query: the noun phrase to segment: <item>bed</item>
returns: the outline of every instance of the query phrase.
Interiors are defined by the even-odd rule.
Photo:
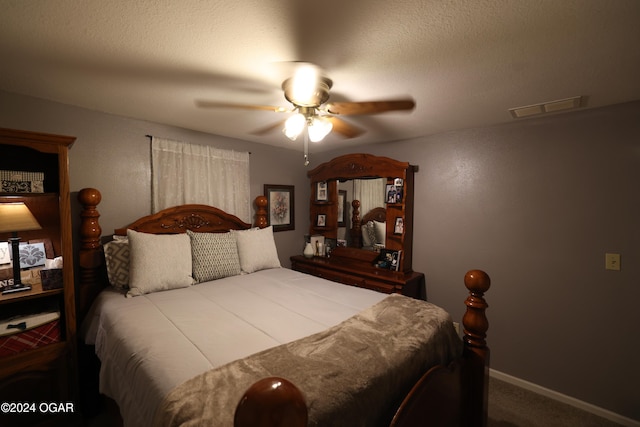
[[[388,295],[331,282],[281,267],[273,257],[275,242],[263,216],[264,197],[256,199],[258,228],[214,207],[199,205],[178,206],[139,219],[114,233],[113,246],[130,248],[129,287],[125,288],[107,264],[113,261],[112,249],[102,245],[97,205],[102,197],[97,189],[82,189],[77,197],[82,204],[79,253],[80,279],[78,298],[84,344],[100,359],[100,392],[117,403],[124,425],[157,425],[292,426],[296,425],[393,426],[425,425],[427,418],[437,425],[486,425],[486,395],[489,352],[485,340],[487,325],[483,295],[489,287],[489,277],[479,269],[468,272],[464,282],[470,292],[464,318],[465,336],[461,341],[447,312],[432,304],[400,295]],[[229,239],[236,242],[239,267],[226,259]],[[189,280],[185,278],[186,251],[191,259]]]

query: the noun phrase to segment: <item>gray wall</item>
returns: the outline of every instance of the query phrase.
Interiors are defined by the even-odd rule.
[[[461,319],[465,295],[462,280],[467,269],[480,268],[489,272],[493,285],[487,294],[492,368],[508,374],[640,421],[638,315],[640,292],[640,101],[608,108],[519,122],[503,126],[459,131],[414,140],[359,147],[363,152],[384,155],[419,165],[416,181],[413,268],[426,274],[428,299],[450,311],[456,319]],[[622,271],[606,271],[604,259],[607,252],[621,253]],[[318,163],[350,150],[313,156]]]
[[[494,369],[640,421],[639,395],[640,369],[637,365],[637,303],[640,299],[639,267],[640,217],[640,102],[607,108],[518,122],[509,125],[460,131],[412,140],[353,148],[345,142],[345,150],[312,154],[313,166],[347,152],[367,152],[417,164],[414,251],[414,269],[426,273],[428,299],[450,311],[455,319],[461,319],[466,293],[461,280],[468,269],[481,267],[490,274],[493,284],[488,294],[490,327],[488,335]],[[73,135],[79,137],[70,154],[72,192],[92,185],[104,193],[100,209],[104,235],[149,211],[149,146],[146,134],[251,151],[251,197],[262,193],[262,184],[296,184],[296,231],[275,233],[281,260],[287,267],[289,255],[300,253],[303,234],[307,232],[309,188],[301,153],[94,112],[0,92],[0,126]],[[622,271],[604,271],[605,252],[622,253]]]
[[[200,144],[207,144],[220,148],[251,152],[250,161],[250,190],[252,200],[263,193],[263,184],[295,185],[295,230],[274,233],[281,262],[286,267],[290,266],[289,257],[302,251],[304,234],[308,232],[308,212],[309,188],[301,152],[282,149],[224,137],[196,132],[149,122],[121,117],[8,93],[0,91],[0,127],[11,128],[76,136],[76,141],[70,151],[70,189],[73,194],[86,187],[94,187],[102,192],[102,201],[98,207],[103,235],[110,235],[114,229],[125,226],[134,220],[151,212],[150,165],[150,140],[146,134]],[[74,211],[80,210],[76,204]]]

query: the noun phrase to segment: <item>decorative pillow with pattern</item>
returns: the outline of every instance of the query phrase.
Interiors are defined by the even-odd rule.
[[[191,246],[190,238],[185,234],[162,234],[158,235],[133,231],[129,229],[127,233],[130,246],[130,271],[129,290],[126,297],[136,296],[159,291],[187,287],[193,284],[192,269]]]
[[[276,248],[274,239],[272,226],[263,229],[237,230],[232,231],[236,238],[241,268],[244,273],[251,273],[264,269],[277,268],[281,267]]]
[[[106,263],[108,279],[111,286],[117,289],[124,290],[129,288],[129,274],[130,252],[129,243],[127,239],[115,239],[103,245]]]
[[[199,233],[186,230],[191,240],[192,262],[193,274],[194,280],[198,283],[241,274],[241,270],[235,234],[229,232],[225,233]]]
[[[374,225],[374,221],[368,221],[367,223],[361,226],[361,230],[362,242],[363,247],[372,247],[376,242],[376,238]]]

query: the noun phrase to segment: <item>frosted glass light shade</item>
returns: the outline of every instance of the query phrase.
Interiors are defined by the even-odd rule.
[[[300,114],[294,114],[286,120],[283,132],[289,139],[294,140],[299,136],[304,129],[306,122],[304,115]]]
[[[319,142],[331,132],[333,125],[330,121],[325,118],[319,117],[314,117],[311,123],[308,127],[309,139],[313,142]]]

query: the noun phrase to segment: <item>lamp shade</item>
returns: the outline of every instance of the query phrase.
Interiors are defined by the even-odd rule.
[[[13,232],[33,230],[41,229],[42,228],[28,208],[23,202],[13,202],[11,203],[0,203],[0,232]]]

